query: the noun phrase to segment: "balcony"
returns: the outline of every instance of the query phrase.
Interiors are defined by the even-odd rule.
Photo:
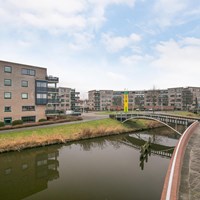
[[[56,88],[50,88],[49,86],[48,91],[50,94],[51,92],[54,93],[58,93],[58,89]]]
[[[58,99],[48,99],[48,104],[59,104],[60,102],[60,100]]]
[[[58,115],[62,114],[60,110],[46,110],[45,113],[47,115]]]
[[[46,80],[51,83],[58,83],[59,82],[59,78],[57,77],[50,76],[46,76]]]

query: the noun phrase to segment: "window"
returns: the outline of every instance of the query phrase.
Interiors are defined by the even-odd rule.
[[[24,123],[28,123],[35,122],[36,121],[36,117],[34,116],[24,116],[26,117],[22,117],[21,119]]]
[[[6,117],[8,118],[4,118],[4,121],[5,125],[8,125],[12,123],[12,117]]]
[[[41,80],[36,80],[35,85],[36,83],[36,97],[38,93],[47,93],[48,91],[47,81]]]
[[[10,66],[5,66],[4,68],[4,72],[7,73],[11,73],[12,71],[12,67]]]
[[[37,98],[44,99],[48,98],[47,97],[47,94],[37,94]]]
[[[22,93],[21,95],[22,99],[28,99],[28,93]]]
[[[4,79],[4,86],[11,86],[12,84],[12,83],[11,79]]]
[[[45,87],[46,89],[47,85],[47,82],[38,81],[36,83],[38,88],[39,87]]]
[[[24,87],[28,87],[28,81],[22,80],[21,82],[21,86]]]
[[[11,92],[4,92],[4,99],[11,99]]]
[[[36,80],[35,85],[36,85],[35,96],[36,101],[36,105],[46,105],[47,103],[47,99],[48,101],[47,97],[48,91],[48,85],[47,81],[43,80]]]
[[[22,69],[21,72],[22,75],[26,75],[35,76],[35,70],[29,69]]]
[[[4,112],[11,112],[11,106],[5,106],[4,108]]]
[[[47,94],[45,93],[37,93],[36,96],[36,105],[46,105],[48,100],[47,98]]]
[[[35,111],[35,106],[22,106],[22,111]]]

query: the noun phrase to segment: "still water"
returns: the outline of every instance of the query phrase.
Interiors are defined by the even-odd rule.
[[[153,131],[106,137],[73,143],[65,145],[55,145],[47,147],[38,148],[27,150],[20,152],[15,152],[0,154],[0,199],[5,200],[16,200],[20,199],[33,200],[111,200],[156,200],[160,199],[164,180],[168,165],[170,160],[170,156],[177,141],[177,135],[170,133],[170,139],[168,136],[170,130],[164,129],[158,129]],[[157,144],[152,144],[152,153],[144,160],[140,160],[140,146],[144,144],[149,137]],[[159,155],[162,152],[169,152],[165,155]]]

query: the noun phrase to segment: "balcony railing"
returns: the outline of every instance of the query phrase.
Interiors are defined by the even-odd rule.
[[[46,110],[45,113],[47,115],[58,115],[63,113],[59,110]]]
[[[50,76],[46,76],[46,80],[50,82],[59,82],[59,78],[57,77]]]
[[[48,92],[53,92],[58,93],[58,89],[56,88],[48,88]]]
[[[59,104],[60,102],[60,100],[58,99],[48,99],[48,103]]]

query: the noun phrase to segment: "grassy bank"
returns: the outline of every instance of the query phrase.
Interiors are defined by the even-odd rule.
[[[183,116],[194,117],[200,117],[200,114],[196,114],[191,112],[185,111],[171,111],[167,113],[170,114],[174,115],[172,114],[177,115]]]
[[[102,136],[113,134],[117,134],[144,129],[151,128],[157,125],[152,121],[141,120],[137,120],[133,123],[127,123],[123,124],[115,120],[111,119],[103,119],[101,120],[79,123],[77,124],[67,124],[60,126],[48,128],[35,129],[22,131],[18,130],[16,132],[4,133],[0,133],[0,152],[12,151],[13,150],[18,150],[18,151],[23,149],[28,148],[39,146],[43,146],[51,144],[60,143],[65,143],[71,141]]]

